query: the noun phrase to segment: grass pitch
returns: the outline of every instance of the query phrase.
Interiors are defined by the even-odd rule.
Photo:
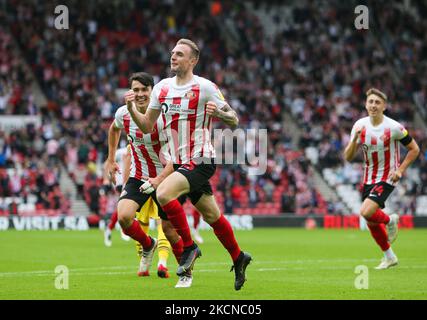
[[[157,256],[154,260],[150,277],[139,278],[136,274],[138,263],[133,242],[124,242],[117,231],[113,231],[113,246],[108,248],[103,245],[103,234],[101,230],[79,231],[0,231],[0,299],[125,299],[158,300],[178,299],[191,300],[234,300],[335,299],[427,299],[427,229],[402,230],[393,248],[399,259],[399,266],[387,270],[379,271],[373,269],[379,262],[382,254],[367,231],[351,230],[314,230],[271,228],[236,232],[236,236],[242,248],[252,254],[253,260],[247,269],[247,281],[241,291],[234,291],[234,272],[230,272],[231,262],[228,253],[224,250],[211,231],[202,231],[205,242],[201,247],[203,255],[195,264],[193,286],[188,289],[174,289],[177,278],[174,274],[177,265],[172,255],[169,259],[170,279],[159,279],[156,274]],[[55,289],[55,267],[62,264],[69,269],[68,290]],[[360,275],[354,271],[360,264],[368,267],[368,289],[357,289],[355,283]]]

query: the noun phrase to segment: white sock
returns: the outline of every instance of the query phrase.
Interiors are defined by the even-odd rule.
[[[388,250],[384,251],[384,254],[385,258],[390,259],[388,260],[395,258],[395,255],[391,247]]]

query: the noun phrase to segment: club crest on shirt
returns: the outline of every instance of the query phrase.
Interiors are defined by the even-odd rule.
[[[186,92],[184,96],[186,98],[190,100],[196,97],[196,94],[191,90],[187,92]]]

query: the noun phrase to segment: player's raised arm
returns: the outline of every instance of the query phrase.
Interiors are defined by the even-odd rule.
[[[223,122],[228,125],[233,129],[234,129],[238,126],[239,120],[236,111],[232,109],[230,105],[228,103],[224,105],[220,110],[214,101],[209,101],[206,105],[206,110],[207,114],[213,117],[215,117],[219,119]]]
[[[157,119],[162,111],[156,109],[148,108],[145,114],[143,114],[137,110],[134,102],[135,100],[135,93],[130,89],[125,95],[125,100],[127,107],[132,119],[141,131],[145,134],[152,132]]]
[[[116,172],[120,170],[119,166],[115,160],[116,153],[118,144],[120,139],[121,129],[116,126],[114,121],[110,126],[108,133],[108,156],[105,162],[104,167],[105,173],[112,183],[116,185],[116,180],[115,176]]]
[[[361,133],[364,128],[355,128],[352,133],[350,141],[346,147],[344,151],[344,157],[346,161],[352,161],[357,153],[358,143]]]
[[[215,117],[219,119],[233,129],[237,127],[239,120],[236,111],[232,109],[225,99],[219,88],[213,83],[208,81],[203,84],[205,90],[208,102],[206,104],[206,111],[209,116]]]

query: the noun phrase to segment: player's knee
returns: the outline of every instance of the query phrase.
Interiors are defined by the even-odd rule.
[[[132,225],[134,218],[130,216],[119,212],[118,217],[118,221],[122,229],[126,229],[130,227]]]
[[[163,188],[161,188],[156,191],[157,199],[161,206],[164,206],[169,203],[172,199],[169,193]]]
[[[360,215],[366,219],[370,217],[372,214],[369,209],[365,208],[362,208],[360,211]]]
[[[217,221],[220,217],[220,213],[214,210],[209,210],[202,214],[204,220],[209,224],[211,224]]]

